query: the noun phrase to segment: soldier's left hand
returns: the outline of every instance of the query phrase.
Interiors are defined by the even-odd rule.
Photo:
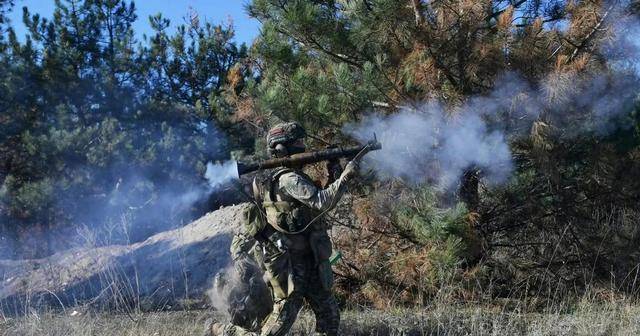
[[[348,181],[349,180],[356,176],[358,173],[359,166],[359,162],[357,161],[350,161],[345,167],[342,173],[341,178]]]

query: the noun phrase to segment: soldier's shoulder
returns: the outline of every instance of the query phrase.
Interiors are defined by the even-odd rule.
[[[285,170],[283,170],[281,174],[280,172],[280,179],[292,179],[290,180],[297,179],[306,179],[303,173],[300,172],[295,170],[289,169]]]
[[[295,198],[300,199],[307,199],[311,198],[315,194],[317,190],[314,184],[307,177],[302,174],[293,171],[282,173],[280,180],[280,187],[286,191],[290,195]]]
[[[287,171],[282,174],[279,179],[280,183],[280,185],[284,187],[287,186],[294,186],[300,184],[309,184],[313,185],[312,181],[309,180],[305,175],[295,171]]]

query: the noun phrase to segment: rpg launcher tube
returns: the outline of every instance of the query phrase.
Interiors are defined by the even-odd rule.
[[[259,170],[270,169],[278,167],[295,167],[327,160],[343,158],[352,158],[364,150],[365,151],[378,150],[382,148],[380,143],[373,141],[366,145],[337,148],[333,148],[311,152],[307,152],[296,154],[283,158],[276,158],[262,161],[255,163],[246,163],[238,162],[238,174],[241,175]]]

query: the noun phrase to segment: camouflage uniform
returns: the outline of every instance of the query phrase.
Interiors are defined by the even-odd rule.
[[[261,246],[262,252],[260,256],[273,296],[273,310],[266,319],[260,330],[244,328],[237,325],[225,325],[223,335],[284,335],[288,333],[305,301],[309,304],[316,317],[316,335],[337,335],[339,326],[339,312],[337,303],[332,293],[333,277],[329,260],[332,250],[326,224],[320,220],[315,220],[321,212],[330,208],[338,201],[342,194],[342,186],[350,174],[344,174],[324,190],[317,189],[309,177],[300,171],[282,168],[275,171],[270,177],[266,187],[262,190],[263,206],[266,212],[267,225],[253,236],[245,233],[234,238],[233,247],[235,257],[248,252],[256,246]]]

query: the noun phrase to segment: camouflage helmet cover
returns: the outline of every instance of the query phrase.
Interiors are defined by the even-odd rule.
[[[303,139],[306,133],[303,127],[297,122],[289,122],[278,124],[269,130],[267,136],[267,145],[269,150],[275,149],[277,145],[281,144],[285,146],[294,142],[299,139]]]

